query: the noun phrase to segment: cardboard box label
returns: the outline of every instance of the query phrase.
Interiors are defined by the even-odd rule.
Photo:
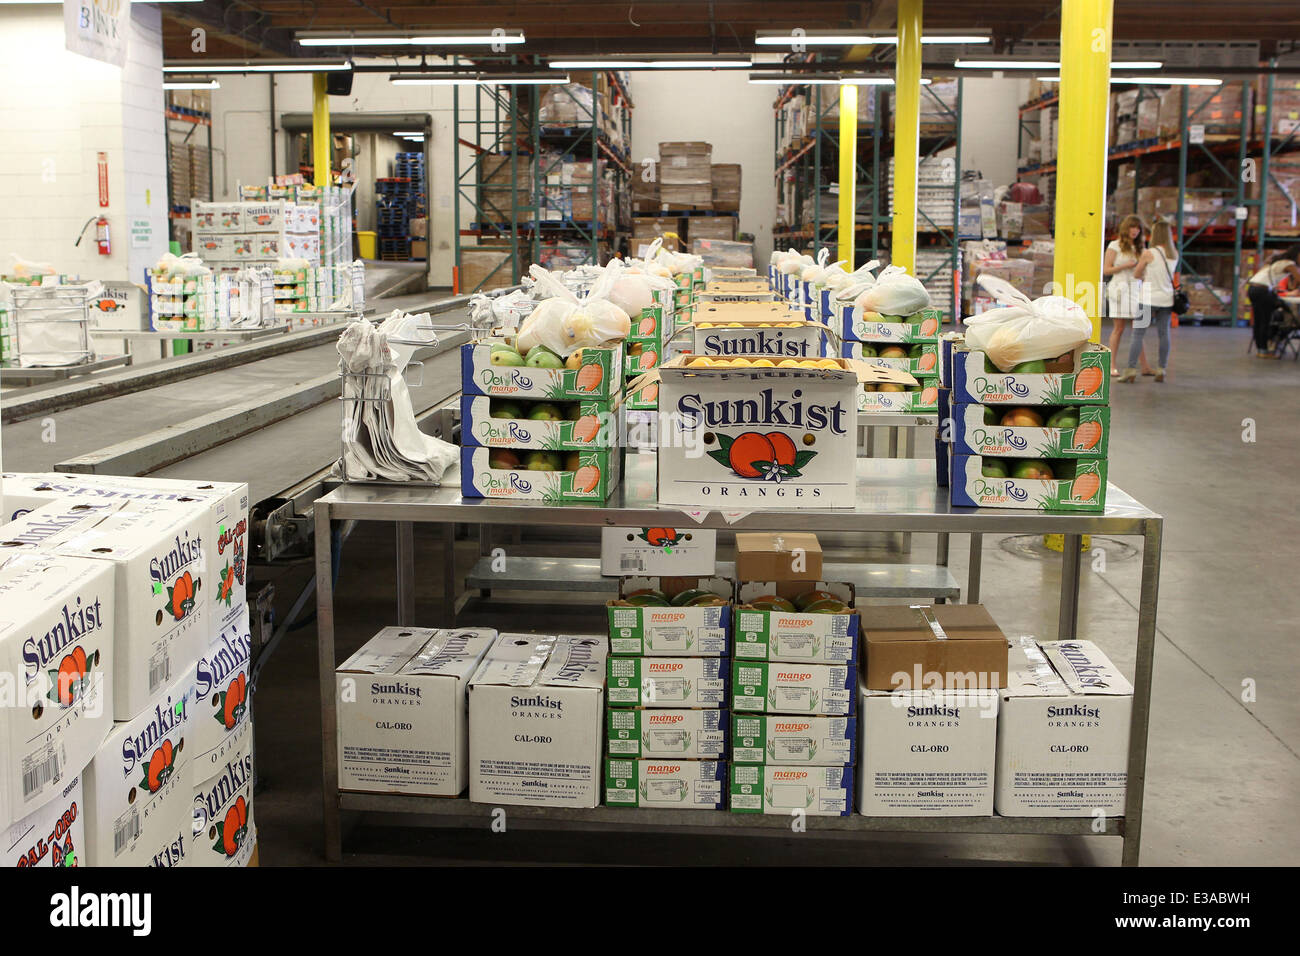
[[[765,765],[733,763],[730,768],[730,808],[732,812],[778,814],[787,815],[797,812],[812,816],[847,816],[852,810],[854,788],[852,766]]]
[[[186,866],[215,867],[243,867],[247,865],[256,844],[256,833],[253,821],[253,773],[252,725],[249,721],[235,735],[232,747],[216,773],[194,786],[192,802],[193,845]]]
[[[854,709],[856,690],[856,669],[848,666],[737,661],[733,665],[732,710],[738,711],[797,714],[852,714]]]
[[[716,530],[692,528],[607,528],[602,528],[601,572],[604,577],[637,574],[661,576],[710,576],[714,573],[716,557]]]
[[[728,727],[728,711],[715,709],[644,708],[621,708],[609,707],[606,716],[609,755],[618,757],[673,758],[719,758],[725,756]]]
[[[723,658],[651,657],[610,657],[607,663],[609,702],[611,706],[634,706],[689,708],[719,708],[725,705],[729,663]]]
[[[718,810],[725,806],[724,786],[726,775],[726,763],[722,761],[688,760],[663,761],[651,760],[627,760],[611,758],[605,761],[606,785],[605,803],[609,806],[638,806],[690,810]]]
[[[250,670],[251,635],[246,607],[234,621],[221,629],[216,638],[199,656],[195,665],[194,706],[196,711],[191,731],[191,741],[194,779],[203,779],[217,772],[227,759],[245,725],[251,723]]]
[[[732,760],[737,763],[836,765],[855,763],[858,730],[856,717],[788,716],[737,714],[732,717]]]
[[[79,777],[74,777],[58,792],[41,806],[6,829],[7,836],[5,865],[18,868],[51,867],[76,867],[85,863],[85,844],[83,788]]]

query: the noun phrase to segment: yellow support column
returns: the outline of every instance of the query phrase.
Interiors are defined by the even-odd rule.
[[[1100,342],[1100,295],[1104,237],[1104,202],[1108,141],[1108,115],[1113,0],[1063,0],[1061,18],[1061,75],[1059,91],[1059,135],[1057,151],[1054,281],[1061,295],[1071,298],[1086,310],[1092,321],[1094,342]]]
[[[839,176],[838,225],[837,229],[838,245],[837,259],[846,261],[846,271],[854,271],[855,239],[857,142],[858,89],[854,84],[842,84],[839,93]]]
[[[331,186],[331,168],[332,140],[330,125],[330,116],[327,89],[327,76],[323,73],[314,73],[312,77],[313,84],[312,138],[313,150],[314,184],[319,187]]]
[[[909,273],[915,274],[915,261],[919,151],[919,124],[922,56],[921,47],[922,0],[898,0],[896,72],[894,93],[895,105],[895,126],[893,192],[894,215],[892,223],[891,264],[905,267]]]

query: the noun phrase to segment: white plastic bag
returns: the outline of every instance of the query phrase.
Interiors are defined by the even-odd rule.
[[[889,266],[883,270],[872,286],[859,296],[855,303],[866,312],[874,312],[881,315],[908,316],[930,307],[931,301],[929,293],[918,279],[899,266]]]
[[[542,301],[520,325],[517,346],[525,354],[535,346],[540,345],[565,358],[581,348],[602,345],[625,339],[630,329],[630,319],[625,311],[609,301],[608,296],[614,280],[609,272],[597,281],[588,296],[581,300],[555,276],[535,263],[529,270],[534,279],[534,296],[542,296]]]
[[[1046,296],[1031,300],[1008,282],[992,275],[980,275],[975,281],[1005,307],[992,309],[964,320],[967,327],[965,341],[970,348],[984,350],[996,367],[1005,372],[1024,362],[1054,358],[1072,350],[1090,340],[1092,324],[1085,310],[1072,300],[1061,296]]]

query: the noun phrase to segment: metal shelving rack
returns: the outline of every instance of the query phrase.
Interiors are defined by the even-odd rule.
[[[1262,267],[1268,243],[1291,243],[1300,237],[1300,227],[1270,234],[1266,227],[1269,188],[1270,182],[1277,182],[1272,166],[1274,161],[1285,154],[1300,160],[1300,124],[1295,125],[1284,135],[1274,131],[1274,119],[1276,76],[1270,73],[1264,76],[1264,95],[1262,128],[1257,133],[1254,147],[1259,149],[1260,160],[1257,172],[1260,190],[1258,199],[1245,199],[1246,206],[1256,209],[1256,231],[1255,236],[1256,268]],[[1243,281],[1250,277],[1238,275],[1238,279]],[[1272,60],[1269,65],[1277,67],[1277,60]],[[1257,105],[1256,119],[1262,114]],[[1300,197],[1293,197],[1293,201],[1300,201]]]
[[[753,511],[731,524],[717,511],[699,520],[699,527],[736,531],[776,531],[795,526],[812,532],[908,532],[938,535],[941,555],[946,557],[948,534],[971,534],[971,586],[978,591],[982,534],[1064,534],[1057,639],[1076,637],[1081,573],[1081,535],[1139,536],[1143,540],[1125,816],[1104,820],[1104,830],[1094,830],[1095,818],[925,817],[809,817],[807,828],[853,839],[884,831],[948,833],[1106,835],[1123,837],[1123,864],[1137,865],[1139,858],[1163,519],[1111,484],[1104,513],[1096,515],[950,507],[937,488],[932,460],[857,460],[857,506],[854,510]],[[334,608],[336,542],[331,535],[337,524],[359,521],[393,522],[396,530],[397,625],[414,625],[414,522],[436,524],[443,528],[442,572],[444,595],[440,626],[452,625],[458,582],[453,550],[455,525],[557,527],[644,526],[694,522],[675,506],[659,506],[654,493],[655,457],[649,454],[628,455],[624,480],[607,502],[590,506],[546,507],[535,501],[461,498],[454,470],[437,489],[365,484],[342,485],[315,503],[318,659],[321,700],[325,855],[331,862],[342,859],[342,812],[349,811],[437,815],[465,826],[482,826],[494,809],[468,800],[343,791],[338,790],[336,651]],[[522,828],[535,825],[616,833],[630,830],[788,836],[788,818],[643,809],[511,807],[510,819]]]

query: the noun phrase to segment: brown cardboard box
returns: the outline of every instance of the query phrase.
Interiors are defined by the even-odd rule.
[[[944,688],[951,689],[999,688],[1007,685],[1008,643],[1005,635],[982,605],[944,605],[916,607],[898,605],[860,608],[860,625],[865,645],[865,688],[875,690]],[[940,640],[926,618],[937,622],[946,637]]]
[[[699,239],[712,239],[735,240],[738,220],[736,216],[726,215],[724,216],[701,216],[691,217],[688,221],[688,239],[692,241]]]
[[[1156,138],[1159,134],[1159,122],[1160,100],[1158,96],[1153,93],[1149,93],[1138,99],[1137,112],[1137,140]]]
[[[427,217],[414,217],[410,219],[410,235],[412,239],[423,239],[427,238]]]
[[[427,239],[416,239],[412,238],[410,245],[410,257],[413,259],[427,259],[428,251],[428,244]]]
[[[700,185],[709,186],[711,195],[711,165],[712,145],[706,142],[666,142],[659,144],[659,160],[658,170],[661,187],[667,185]]]
[[[712,209],[712,189],[710,184],[686,185],[679,185],[660,182],[660,209]]]
[[[681,252],[684,248],[679,238],[675,235],[665,236],[661,235],[636,233],[632,237],[629,248],[632,256],[639,257],[641,248],[651,246],[656,239],[662,239],[662,248],[671,252]]]
[[[684,219],[673,217],[644,217],[638,216],[633,219],[633,233],[639,236],[660,236],[670,233],[674,234],[684,241],[687,233],[687,225]]]
[[[507,287],[513,283],[510,259],[511,253],[509,247],[502,249],[483,247],[463,247],[462,252],[459,279],[459,289],[461,294],[467,294],[479,289],[486,290]]]
[[[754,533],[736,533],[736,577],[738,582],[753,581],[818,581],[822,575],[822,551],[815,533]]]
[[[739,212],[741,193],[741,166],[737,164],[713,164],[711,168],[713,207],[715,211]]]
[[[1182,87],[1172,87],[1160,94],[1157,125],[1159,139],[1166,140],[1176,138],[1181,133],[1180,118]]]

